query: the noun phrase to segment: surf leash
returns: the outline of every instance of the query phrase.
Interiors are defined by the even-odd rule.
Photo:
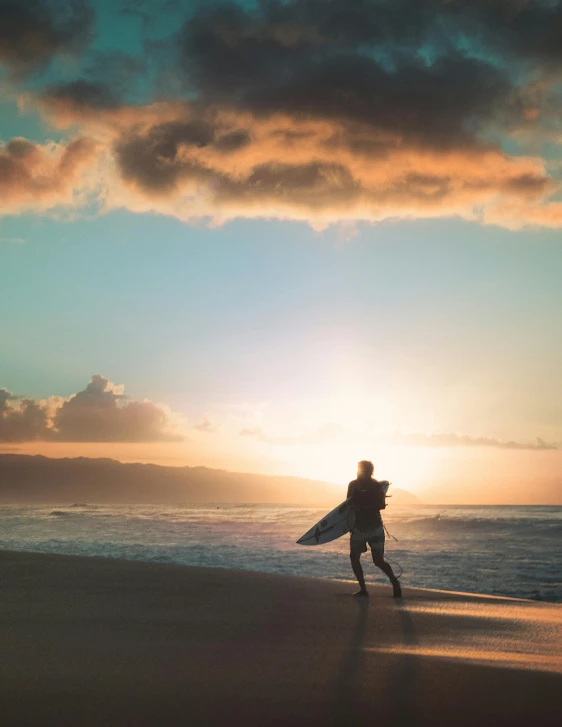
[[[389,532],[381,516],[381,519],[385,533],[391,538],[395,541],[398,542],[398,538],[397,538],[392,534]],[[396,560],[396,566],[400,569],[400,573],[395,577],[398,579],[402,576],[404,571],[403,570],[402,566]]]
[[[383,520],[383,527],[387,535],[395,541],[398,542],[398,538],[397,538],[392,534],[389,532]],[[382,518],[381,519],[382,521]]]

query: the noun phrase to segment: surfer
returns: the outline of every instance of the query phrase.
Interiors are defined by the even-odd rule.
[[[393,587],[393,596],[399,599],[402,595],[401,586],[390,565],[384,558],[385,532],[380,511],[385,508],[385,494],[380,483],[373,477],[374,467],[372,462],[364,460],[358,463],[357,479],[349,483],[347,496],[351,501],[355,516],[355,520],[350,539],[350,558],[353,571],[361,589],[353,595],[361,597],[368,597],[362,566],[360,560],[362,553],[366,552],[369,544],[374,564],[388,576]]]

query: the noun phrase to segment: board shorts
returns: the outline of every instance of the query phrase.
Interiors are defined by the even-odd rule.
[[[367,531],[363,531],[356,528],[351,529],[350,550],[361,549],[361,552],[367,552],[367,546],[369,546],[374,554],[384,556],[385,532],[383,525],[378,525]]]

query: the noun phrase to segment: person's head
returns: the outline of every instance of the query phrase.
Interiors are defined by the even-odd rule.
[[[372,462],[365,460],[361,460],[358,464],[357,474],[358,478],[368,478],[372,477],[374,470],[374,466]]]

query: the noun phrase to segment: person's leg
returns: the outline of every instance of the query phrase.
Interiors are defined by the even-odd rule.
[[[371,546],[372,557],[374,565],[386,574],[390,581],[393,587],[393,596],[397,598],[402,596],[402,592],[400,584],[394,573],[392,568],[389,563],[384,560],[384,551],[381,551]]]
[[[396,580],[393,570],[389,563],[384,560],[384,556],[382,554],[378,553],[373,550],[372,553],[372,557],[374,564],[388,576],[391,582]]]
[[[366,594],[367,592],[362,566],[360,560],[363,548],[352,544],[350,552],[350,558],[353,571],[360,587],[360,594]]]

